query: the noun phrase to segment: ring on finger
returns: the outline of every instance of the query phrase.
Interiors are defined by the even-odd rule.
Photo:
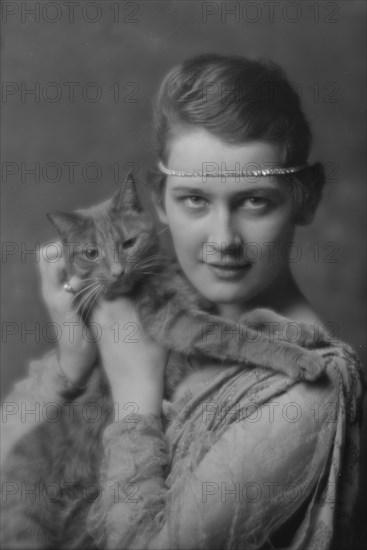
[[[63,285],[64,290],[69,293],[75,293],[74,289],[71,286],[68,282],[65,282]]]

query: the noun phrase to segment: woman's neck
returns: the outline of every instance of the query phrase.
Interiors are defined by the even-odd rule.
[[[273,283],[273,284],[261,293],[251,300],[245,302],[231,303],[222,303],[216,305],[216,314],[224,318],[239,322],[241,315],[253,309],[261,307],[271,309],[286,317],[293,317],[292,312],[301,309],[311,308],[310,306],[298,287],[289,268],[286,268]]]

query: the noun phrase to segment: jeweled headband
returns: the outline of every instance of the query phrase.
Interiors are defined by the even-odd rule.
[[[177,171],[169,169],[159,160],[158,165],[159,170],[164,174],[182,177],[251,177],[255,176],[256,177],[274,175],[282,175],[291,174],[302,170],[309,166],[308,163],[292,167],[259,169],[242,171],[230,170],[219,171],[201,172],[193,172]]]

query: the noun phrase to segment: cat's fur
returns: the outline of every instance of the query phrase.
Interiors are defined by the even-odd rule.
[[[280,331],[288,320],[268,310],[257,310],[244,316],[241,321],[255,323],[260,332],[257,336],[254,328],[247,327],[247,334],[257,338],[256,343],[238,338],[223,339],[214,334],[203,339],[203,323],[212,323],[219,327],[225,323],[227,330],[234,329],[238,332],[238,325],[210,314],[210,304],[200,297],[174,262],[165,261],[160,253],[157,237],[151,222],[140,206],[133,180],[129,178],[121,192],[116,193],[113,198],[95,207],[70,214],[53,214],[48,216],[58,228],[64,245],[68,277],[77,274],[86,281],[85,289],[75,296],[75,305],[86,322],[97,298],[103,296],[108,299],[126,294],[135,301],[144,328],[152,337],[172,351],[176,358],[166,370],[166,394],[168,398],[190,369],[189,355],[201,356],[204,363],[208,364],[208,358],[218,365],[227,362],[243,362],[246,366],[261,365],[285,372],[295,378],[302,376],[311,380],[320,375],[324,367],[322,357],[310,349],[325,339],[325,333],[315,334],[303,325],[299,344],[266,337],[265,330],[267,323],[278,322]],[[103,456],[102,437],[104,429],[113,419],[113,406],[108,380],[100,364],[92,375],[85,393],[72,401],[74,414],[71,422],[65,402],[62,417],[58,422],[43,422],[36,426],[16,443],[3,467],[4,480],[8,482],[25,483],[27,488],[37,487],[42,495],[35,503],[31,496],[21,499],[18,494],[8,496],[2,515],[2,547],[65,548],[91,549],[95,546],[85,530],[85,519],[93,500],[98,497],[100,464]],[[101,261],[92,261],[79,257],[85,243],[97,243],[104,255]],[[88,403],[97,404],[102,416],[95,422],[87,422],[82,414]],[[135,250],[124,248],[117,262],[112,247],[135,238]],[[57,499],[46,498],[44,487],[58,486]],[[111,271],[125,269],[125,274],[113,282]],[[303,359],[303,364],[296,363],[296,359]],[[67,246],[79,242],[75,247]]]

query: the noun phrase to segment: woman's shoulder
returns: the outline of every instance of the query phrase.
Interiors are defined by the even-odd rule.
[[[317,347],[314,351],[322,356],[325,361],[325,372],[320,378],[312,382],[301,381],[290,384],[275,399],[282,410],[295,410],[299,417],[299,427],[304,429],[304,433],[312,433],[316,427],[315,423],[317,419],[318,430],[330,424],[336,424],[342,417],[348,425],[361,423],[363,413],[363,403],[366,387],[365,376],[360,359],[352,346],[342,340],[334,340]]]
[[[345,403],[349,417],[349,422],[361,422],[363,401],[366,390],[366,377],[360,357],[354,348],[346,342],[338,339],[331,339],[328,345],[315,350],[324,357],[327,363],[327,367],[326,371],[329,377],[333,379],[338,386],[341,393],[340,397]]]
[[[360,356],[352,345],[338,338],[334,338],[331,334],[328,342],[321,342],[315,350],[315,351],[323,356],[327,362],[328,366],[332,366],[337,367],[340,372],[348,374],[351,376],[359,374],[358,375],[365,386],[365,375]]]
[[[345,341],[335,337],[330,333],[330,340],[322,346],[317,349],[320,354],[326,358],[329,357],[337,361],[341,364],[343,362],[347,365],[354,365],[358,368],[363,370],[361,360],[358,353],[353,346]]]
[[[289,316],[293,321],[311,326],[315,337],[315,350],[324,357],[329,369],[333,369],[337,371],[341,377],[344,385],[349,388],[352,383],[359,383],[364,390],[366,386],[365,373],[358,353],[350,344],[337,337],[335,333],[337,327],[337,323],[326,323],[306,299],[300,302],[290,311]]]

